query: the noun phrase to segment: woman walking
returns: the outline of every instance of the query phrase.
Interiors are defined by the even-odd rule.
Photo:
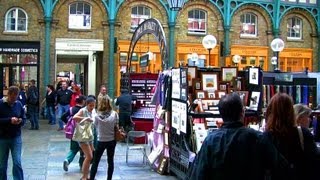
[[[73,118],[77,123],[84,124],[90,127],[91,127],[92,122],[93,124],[95,110],[94,110],[96,102],[94,98],[90,97],[89,96],[86,100],[86,105],[84,108],[80,109],[80,111],[73,116]],[[94,147],[93,146],[93,135],[92,128],[89,129],[89,130],[92,137],[90,140],[86,141],[78,141],[79,144],[82,151],[83,151],[85,158],[82,167],[82,172],[83,174],[81,178],[83,180],[88,180],[90,161],[92,160],[93,156]]]
[[[116,142],[114,138],[114,127],[119,125],[118,124],[118,116],[117,112],[113,110],[110,99],[106,97],[102,97],[98,104],[98,108],[97,109],[98,113],[96,117],[94,122],[97,132],[97,140],[98,140],[96,149],[94,154],[94,158],[90,173],[90,180],[94,180],[101,157],[102,156],[105,149],[107,149],[108,174],[107,179],[107,180],[111,180],[112,178],[113,173],[114,169],[114,156],[115,152]]]
[[[267,138],[271,140],[280,153],[285,157],[289,164],[289,171],[287,172],[282,171],[281,174],[274,174],[274,179],[306,180],[318,179],[317,174],[315,173],[318,168],[319,170],[319,153],[318,151],[312,135],[309,130],[303,127],[297,127],[294,111],[292,98],[288,95],[284,93],[278,93],[272,97],[270,102],[267,108],[266,115],[266,131],[264,134]]]
[[[47,116],[49,120],[48,124],[54,125],[55,124],[56,124],[55,106],[56,104],[56,93],[53,85],[47,85],[47,91],[45,100],[46,102],[46,108]]]

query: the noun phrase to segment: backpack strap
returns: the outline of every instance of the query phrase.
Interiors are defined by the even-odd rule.
[[[303,151],[304,149],[304,140],[303,133],[301,127],[302,126],[297,126],[297,128],[299,136],[300,144]]]

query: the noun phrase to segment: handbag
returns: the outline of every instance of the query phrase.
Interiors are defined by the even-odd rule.
[[[124,141],[126,137],[126,134],[123,128],[118,128],[118,126],[115,126],[114,129],[115,133],[114,131],[114,139],[117,141]]]
[[[81,123],[77,123],[75,129],[72,140],[74,141],[81,142],[86,142],[93,141],[94,138],[92,128],[92,123],[90,122],[85,122]]]

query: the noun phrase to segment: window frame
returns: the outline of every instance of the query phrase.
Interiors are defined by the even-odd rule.
[[[134,6],[131,8],[130,19],[130,32],[134,32],[137,27],[143,22],[148,19],[152,17],[152,13],[151,8],[145,5],[136,5],[138,6]],[[143,7],[143,14],[139,14],[138,10],[140,6],[142,9]],[[133,20],[134,18],[140,21],[139,22],[137,25],[134,23],[132,23],[136,20]],[[134,14],[132,13],[134,8],[137,8],[137,14]],[[145,14],[147,8],[149,11],[149,15]]]
[[[193,9],[192,8],[189,12],[188,10],[188,25],[187,23],[188,34],[206,34],[207,32],[207,22],[208,16],[206,11],[202,9],[198,9],[197,8]],[[194,22],[199,23],[203,23],[205,27],[204,26],[204,30],[203,30],[199,28],[198,29],[194,28],[194,25],[193,28],[189,28],[189,24],[192,23],[196,23]],[[193,18],[189,18],[189,14],[192,10],[193,12],[193,16],[195,16],[195,11],[199,11],[199,17],[198,19],[194,17]],[[200,18],[201,14],[202,11],[204,14],[204,19],[202,19]]]
[[[92,5],[86,2],[80,1],[82,2],[78,1],[76,2],[72,2],[74,3],[69,4],[68,19],[68,28],[71,29],[89,30],[91,29],[92,25]],[[82,24],[80,27],[78,23],[81,21],[79,20],[82,16],[82,18],[88,14],[85,14],[85,5],[89,6],[90,13],[89,16],[89,24],[90,25],[86,26]],[[71,7],[72,5],[76,5],[76,9],[75,14],[71,14]],[[78,6],[81,2],[83,5],[81,14],[78,14],[79,10],[78,11]],[[83,24],[84,23],[84,19],[82,19]],[[73,22],[75,25],[69,23]],[[78,21],[79,22],[74,22],[74,20]],[[88,18],[87,16],[86,18]]]
[[[5,27],[4,32],[11,32],[20,33],[24,33],[28,32],[28,15],[24,9],[18,7],[14,7],[12,8],[11,8],[6,12],[5,17]],[[15,20],[14,25],[15,26],[14,30],[8,29],[8,22],[9,18],[8,20],[9,13],[13,11],[14,10],[16,10],[15,14],[13,19]],[[18,30],[19,24],[19,11],[23,12],[25,16],[25,30]]]
[[[286,20],[287,24],[287,39],[292,40],[302,40],[303,34],[303,19],[298,17],[299,16],[293,16],[291,17],[290,17]],[[292,37],[290,32],[289,31],[291,30],[296,31],[293,29],[295,28],[293,27],[298,24],[296,23],[295,24],[295,25],[292,25],[293,24],[292,21],[294,18],[295,20],[295,22],[298,20],[300,21],[299,28],[299,32],[300,36],[299,37],[293,36],[295,37]],[[289,20],[291,20],[291,24],[291,27],[289,27]],[[298,33],[293,33],[296,34]]]
[[[258,35],[258,17],[255,13],[251,12],[246,12],[241,15],[240,16],[240,24],[241,22],[240,28],[240,37],[257,37]],[[246,33],[243,32],[244,24],[247,24],[252,25],[252,17],[256,18],[255,19],[254,26],[254,34]],[[246,22],[246,18],[247,15],[250,15],[250,22]],[[243,22],[241,21],[242,17],[243,16],[244,16],[244,20],[245,22]]]

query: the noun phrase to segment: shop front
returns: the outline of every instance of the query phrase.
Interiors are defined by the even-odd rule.
[[[32,79],[36,81],[36,86],[39,86],[39,78],[40,56],[40,42],[23,41],[0,41],[0,81],[2,82],[0,85],[0,98],[7,95],[8,88],[13,85],[15,85],[21,88],[28,88],[28,82]]]
[[[263,70],[266,71],[268,70],[268,53],[269,47],[259,46],[252,46],[235,45],[231,46],[231,59],[227,59],[226,66],[238,66],[238,70],[242,70],[247,67],[250,66],[258,66],[262,67]],[[240,55],[240,61],[236,63],[232,61],[233,57],[238,55],[239,57]]]
[[[312,60],[313,50],[311,49],[306,49],[290,48],[286,48],[279,54],[280,64],[280,70],[284,72],[301,72],[306,70],[307,67],[309,71],[313,71]]]

